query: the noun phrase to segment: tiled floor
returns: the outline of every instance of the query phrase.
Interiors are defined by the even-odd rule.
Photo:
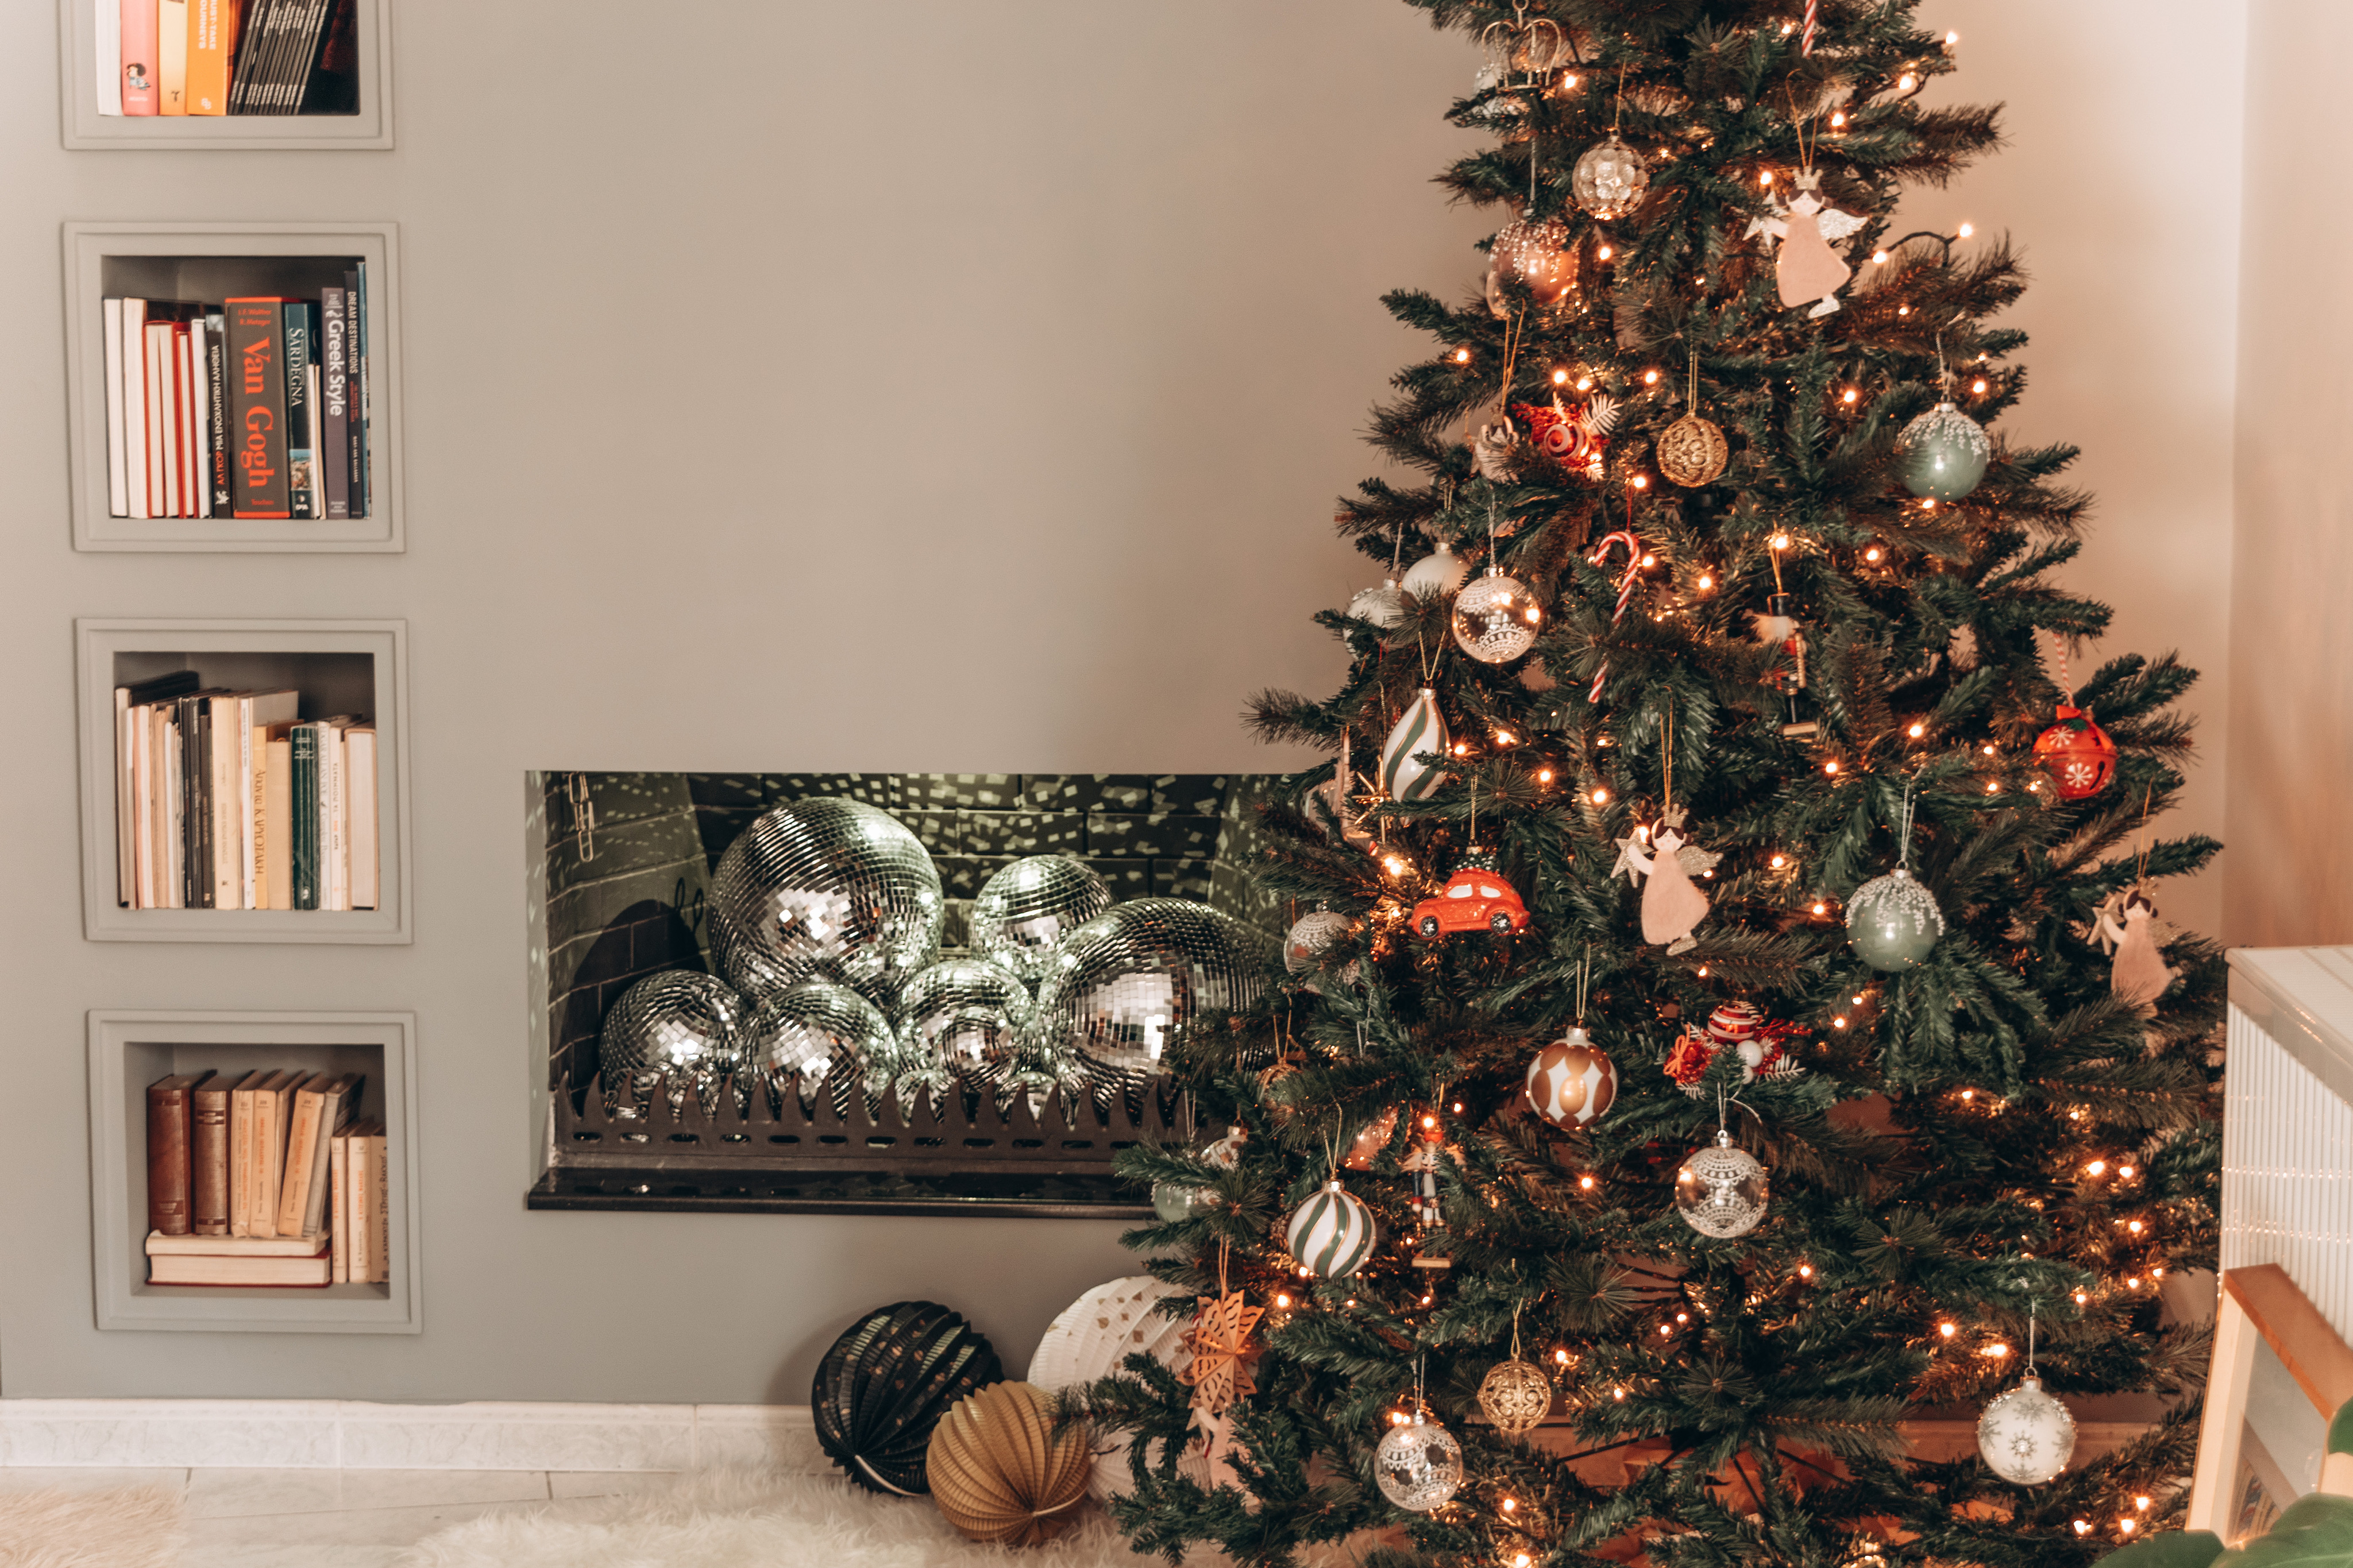
[[[191,1542],[180,1568],[389,1568],[403,1548],[451,1523],[495,1513],[534,1509],[590,1511],[602,1498],[671,1486],[676,1478],[659,1472],[617,1472],[344,1469],[97,1469],[0,1467],[0,1490],[99,1489],[162,1484],[183,1489]]]

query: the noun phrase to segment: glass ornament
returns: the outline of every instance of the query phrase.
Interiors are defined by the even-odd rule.
[[[902,991],[898,1014],[900,1035],[908,1053],[917,1060],[960,1067],[1000,1064],[1011,1058],[1017,1048],[1019,1026],[1030,1005],[1029,993],[1013,974],[997,963],[978,958],[950,958],[936,963],[917,973]]]
[[[1301,1268],[1318,1279],[1339,1279],[1354,1274],[1371,1257],[1377,1237],[1370,1207],[1345,1191],[1335,1177],[1292,1214],[1285,1231],[1286,1247]]]
[[[1366,621],[1382,629],[1393,628],[1402,622],[1406,615],[1406,607],[1398,580],[1386,579],[1381,585],[1361,590],[1351,598],[1346,613],[1352,617]]]
[[[1892,872],[1864,883],[1847,901],[1846,921],[1852,950],[1875,970],[1893,973],[1918,966],[1943,934],[1947,925],[1935,896],[1901,865]]]
[[[1285,967],[1293,974],[1302,973],[1317,966],[1324,949],[1353,931],[1356,923],[1345,915],[1320,908],[1301,918],[1292,928],[1284,942]]]
[[[1546,1047],[1533,1058],[1526,1071],[1525,1091],[1529,1105],[1552,1124],[1567,1129],[1586,1128],[1606,1112],[1614,1100],[1617,1084],[1613,1061],[1593,1044],[1583,1026],[1572,1026],[1561,1039]]]
[[[797,1082],[813,1086],[831,1079],[836,1108],[846,1107],[850,1086],[861,1083],[871,1093],[880,1093],[909,1064],[886,1017],[873,1003],[856,991],[829,982],[811,981],[768,994],[754,1010],[744,1030],[747,1069],[766,1085],[773,1100],[797,1091]]]
[[[1577,260],[1568,247],[1571,237],[1568,227],[1556,217],[1533,221],[1523,218],[1504,226],[1494,237],[1492,248],[1496,283],[1519,285],[1542,307],[1556,306],[1577,291]]]
[[[2017,1485],[2042,1485],[2058,1477],[2071,1457],[2076,1437],[2074,1421],[2063,1404],[2043,1391],[2038,1378],[2029,1375],[2016,1387],[1992,1400],[1982,1412],[1977,1431],[1981,1455],[1997,1475]]]
[[[1069,933],[1110,908],[1114,900],[1110,887],[1093,869],[1064,855],[1039,855],[1017,859],[992,874],[976,893],[968,921],[968,942],[974,952],[1004,967],[1025,984],[1033,986],[1050,965],[1055,946]]]
[[[1534,645],[1544,616],[1534,594],[1515,579],[1491,566],[1486,573],[1457,594],[1451,612],[1451,627],[1457,644],[1481,663],[1501,664],[1522,656]]]
[[[1176,1183],[1156,1183],[1151,1188],[1151,1202],[1156,1216],[1165,1223],[1176,1223],[1192,1217],[1207,1209],[1214,1199],[1207,1189],[1188,1186]]]
[[[1409,803],[1432,795],[1444,781],[1443,764],[1421,762],[1423,756],[1447,757],[1451,742],[1432,689],[1425,686],[1399,717],[1384,743],[1381,753],[1379,781],[1383,792],[1395,801]]]
[[[859,802],[823,796],[785,804],[762,815],[727,847],[712,877],[712,948],[729,981],[754,997],[810,979],[838,980],[886,1005],[894,1001],[901,984],[931,961],[939,945],[946,911],[940,877],[929,853],[913,832],[884,810]]]
[[[1599,221],[1613,221],[1628,216],[1639,205],[1650,184],[1650,173],[1643,157],[1614,132],[1581,154],[1572,173],[1572,194],[1579,207]]]
[[[1469,563],[1452,552],[1449,542],[1440,542],[1431,554],[1423,558],[1408,570],[1399,585],[1418,599],[1426,600],[1452,594],[1458,590],[1468,576]]]
[[[1515,1356],[1494,1364],[1483,1379],[1476,1395],[1482,1411],[1498,1431],[1515,1436],[1535,1428],[1548,1413],[1554,1394],[1553,1387],[1541,1369]]]
[[[1719,1131],[1713,1144],[1695,1151],[1677,1171],[1674,1202],[1683,1218],[1698,1233],[1716,1238],[1732,1238],[1751,1232],[1766,1215],[1769,1196],[1767,1173],[1759,1162],[1735,1144],[1729,1131]]]
[[[617,1107],[624,1093],[641,1103],[661,1090],[674,1106],[681,1103],[690,1088],[707,1110],[722,1082],[738,1073],[745,1062],[745,1005],[736,992],[716,977],[698,972],[669,971],[649,975],[631,985],[606,1016],[599,1037],[598,1059],[604,1094]]]
[[[1721,477],[1729,463],[1729,446],[1722,429],[1711,421],[1695,415],[1687,415],[1669,426],[1655,440],[1655,457],[1662,475],[1684,489],[1704,486]]]
[[[1262,993],[1271,942],[1259,931],[1207,905],[1180,899],[1145,898],[1117,904],[1063,937],[1040,986],[1031,1026],[1039,1053],[1060,1069],[1086,1061],[1124,1075],[1157,1072],[1169,1037],[1203,1013],[1240,1012]]]
[[[2114,776],[2119,752],[2112,738],[2084,710],[2063,702],[2056,710],[2056,722],[2039,736],[2031,750],[2035,761],[2051,773],[2059,799],[2071,802],[2085,799],[2101,792]]]
[[[1451,1500],[1463,1481],[1463,1466],[1461,1446],[1445,1428],[1417,1407],[1409,1422],[1393,1425],[1377,1445],[1375,1455],[1375,1478],[1381,1492],[1394,1505],[1415,1512],[1428,1512]]]
[[[1989,461],[1990,441],[1984,428],[1947,399],[1908,423],[1898,437],[1897,452],[1904,461],[1904,481],[1914,495],[1941,501],[1955,501],[1969,494],[1982,479]]]

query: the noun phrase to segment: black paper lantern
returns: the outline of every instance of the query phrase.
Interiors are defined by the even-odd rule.
[[[811,1402],[818,1444],[852,1481],[872,1491],[905,1496],[926,1493],[925,1453],[934,1427],[952,1405],[978,1388],[1005,1380],[999,1359],[988,1341],[955,1312],[932,1302],[901,1302],[871,1310],[834,1342],[822,1360],[814,1381]]]

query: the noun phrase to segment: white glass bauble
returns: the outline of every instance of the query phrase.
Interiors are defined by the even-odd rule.
[[[1469,573],[1469,563],[1453,553],[1449,543],[1440,542],[1432,554],[1423,558],[1408,570],[1399,585],[1406,591],[1423,600],[1452,594],[1461,586]]]
[[[1572,174],[1572,193],[1580,208],[1597,219],[1610,221],[1627,216],[1640,204],[1650,184],[1650,172],[1641,155],[1614,133],[1588,150],[1579,157]]]
[[[1460,1487],[1463,1475],[1462,1454],[1458,1441],[1442,1426],[1418,1411],[1409,1422],[1394,1425],[1377,1445],[1375,1458],[1376,1480],[1384,1496],[1397,1507],[1418,1512],[1428,1512],[1451,1500]]]
[[[1295,974],[1315,968],[1324,949],[1353,931],[1354,922],[1348,917],[1327,910],[1317,910],[1303,916],[1290,929],[1284,946],[1285,969]]]
[[[1675,1200],[1680,1215],[1698,1233],[1718,1238],[1736,1237],[1753,1230],[1766,1215],[1768,1199],[1767,1172],[1755,1158],[1735,1145],[1730,1132],[1720,1130],[1713,1144],[1694,1152],[1677,1172]]]
[[[1534,644],[1542,623],[1542,611],[1534,595],[1517,580],[1492,567],[1486,574],[1459,591],[1451,613],[1452,633],[1459,646],[1477,660],[1493,664],[1505,663],[1525,654]]]
[[[1398,583],[1390,578],[1378,586],[1361,590],[1351,598],[1347,612],[1352,617],[1366,621],[1384,629],[1393,628],[1404,619],[1406,611]]]
[[[1852,948],[1873,968],[1889,973],[1918,966],[1946,931],[1946,922],[1934,895],[1902,868],[1865,883],[1847,900],[1846,918]]]
[[[2030,1375],[2016,1388],[1998,1396],[1983,1409],[1978,1430],[1980,1451],[1988,1465],[2003,1479],[2019,1485],[2041,1485],[2058,1477],[2072,1455],[2076,1435],[2073,1416],[2063,1404],[2043,1391],[2038,1379]]]

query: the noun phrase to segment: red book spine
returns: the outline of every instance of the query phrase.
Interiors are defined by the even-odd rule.
[[[290,519],[282,307],[288,300],[273,297],[227,300],[228,367],[232,417],[228,441],[234,455],[234,516],[242,519]]]

